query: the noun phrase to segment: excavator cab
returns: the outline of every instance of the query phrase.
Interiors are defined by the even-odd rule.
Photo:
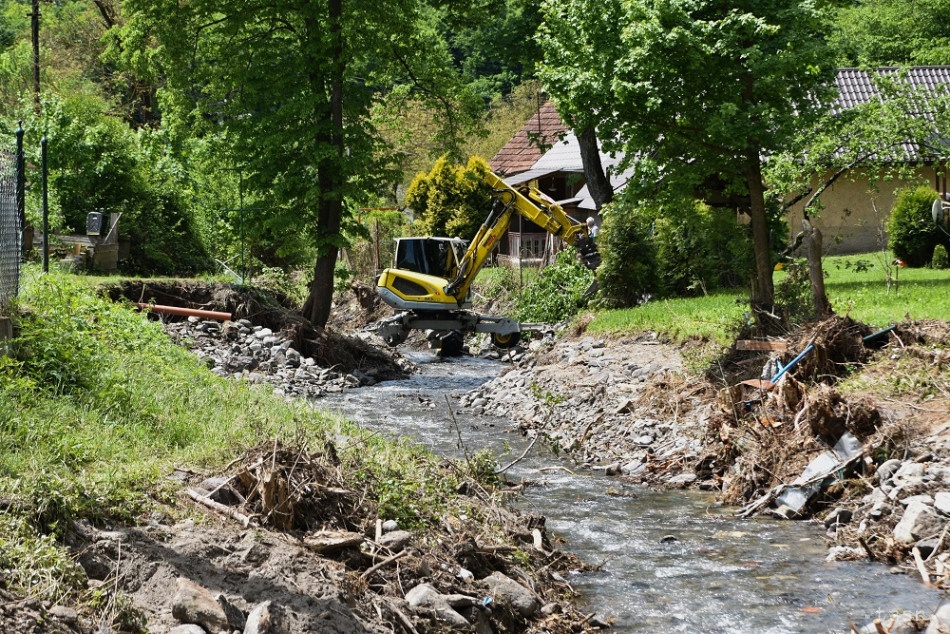
[[[415,237],[398,239],[394,267],[383,270],[377,280],[377,292],[381,300],[395,309],[395,314],[369,327],[391,346],[400,345],[412,330],[429,330],[444,342],[447,337],[456,337],[461,346],[461,337],[470,333],[489,333],[494,346],[505,349],[517,346],[523,327],[515,319],[475,313],[471,309],[471,287],[479,271],[487,262],[515,216],[522,217],[568,244],[577,247],[588,268],[595,269],[600,262],[600,255],[584,224],[570,217],[558,203],[535,188],[526,186],[515,189],[493,172],[484,174],[484,182],[492,190],[492,209],[469,244],[458,238]]]
[[[460,239],[455,239],[436,237],[414,237],[410,238],[398,238],[395,253],[395,268],[400,270],[416,272],[450,279],[457,275],[459,262],[463,256],[467,245]]]

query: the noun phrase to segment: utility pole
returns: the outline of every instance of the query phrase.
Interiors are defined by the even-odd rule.
[[[39,116],[41,111],[40,90],[40,78],[39,31],[40,13],[39,0],[32,0],[31,26],[32,30],[33,70],[34,113]]]

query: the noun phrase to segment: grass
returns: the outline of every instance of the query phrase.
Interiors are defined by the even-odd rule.
[[[912,269],[889,265],[893,256],[872,253],[860,255],[826,257],[823,261],[827,293],[835,311],[877,328],[908,319],[950,319],[950,270]],[[634,331],[652,331],[676,341],[695,338],[728,346],[748,317],[747,291],[718,291],[702,297],[656,300],[635,308],[597,312],[587,329],[591,333],[616,334]],[[774,279],[777,285],[784,277],[784,272],[777,272]],[[888,273],[892,282],[888,289]]]
[[[446,469],[438,459],[411,442],[392,443],[364,432],[304,402],[277,397],[269,388],[214,376],[193,354],[171,343],[159,324],[126,307],[98,297],[87,281],[60,274],[26,275],[15,312],[19,333],[13,343],[14,355],[0,358],[0,501],[0,578],[5,587],[53,601],[76,595],[84,589],[84,577],[60,542],[74,520],[85,519],[94,523],[133,523],[147,511],[174,512],[162,503],[174,500],[174,488],[165,477],[178,466],[212,474],[249,448],[277,439],[312,448],[333,442],[354,490],[364,491],[379,511],[405,525],[427,525],[451,503],[459,478],[472,475]]]

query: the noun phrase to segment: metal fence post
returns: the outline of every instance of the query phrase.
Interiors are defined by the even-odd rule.
[[[25,159],[23,137],[24,139],[24,131],[22,127],[22,121],[19,121],[16,133],[16,155],[15,159],[16,179],[16,208],[19,224],[19,249],[20,257],[25,260],[28,250],[28,245],[25,244],[23,232],[26,226],[25,209]]]
[[[47,137],[44,135],[41,140],[42,191],[42,211],[43,233],[43,273],[49,273],[49,218],[48,195],[48,173],[47,150],[48,146]]]

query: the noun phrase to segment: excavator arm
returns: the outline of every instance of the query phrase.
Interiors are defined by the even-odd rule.
[[[477,274],[487,260],[497,243],[507,230],[516,214],[532,222],[570,245],[576,245],[584,251],[596,254],[596,248],[588,235],[586,225],[578,222],[569,217],[557,203],[538,190],[527,186],[520,189],[513,188],[492,172],[487,172],[485,182],[493,189],[493,208],[471,243],[460,265],[458,276],[444,288],[446,294],[456,297],[460,304],[464,301]],[[595,264],[587,266],[592,269],[599,265],[599,256]]]

